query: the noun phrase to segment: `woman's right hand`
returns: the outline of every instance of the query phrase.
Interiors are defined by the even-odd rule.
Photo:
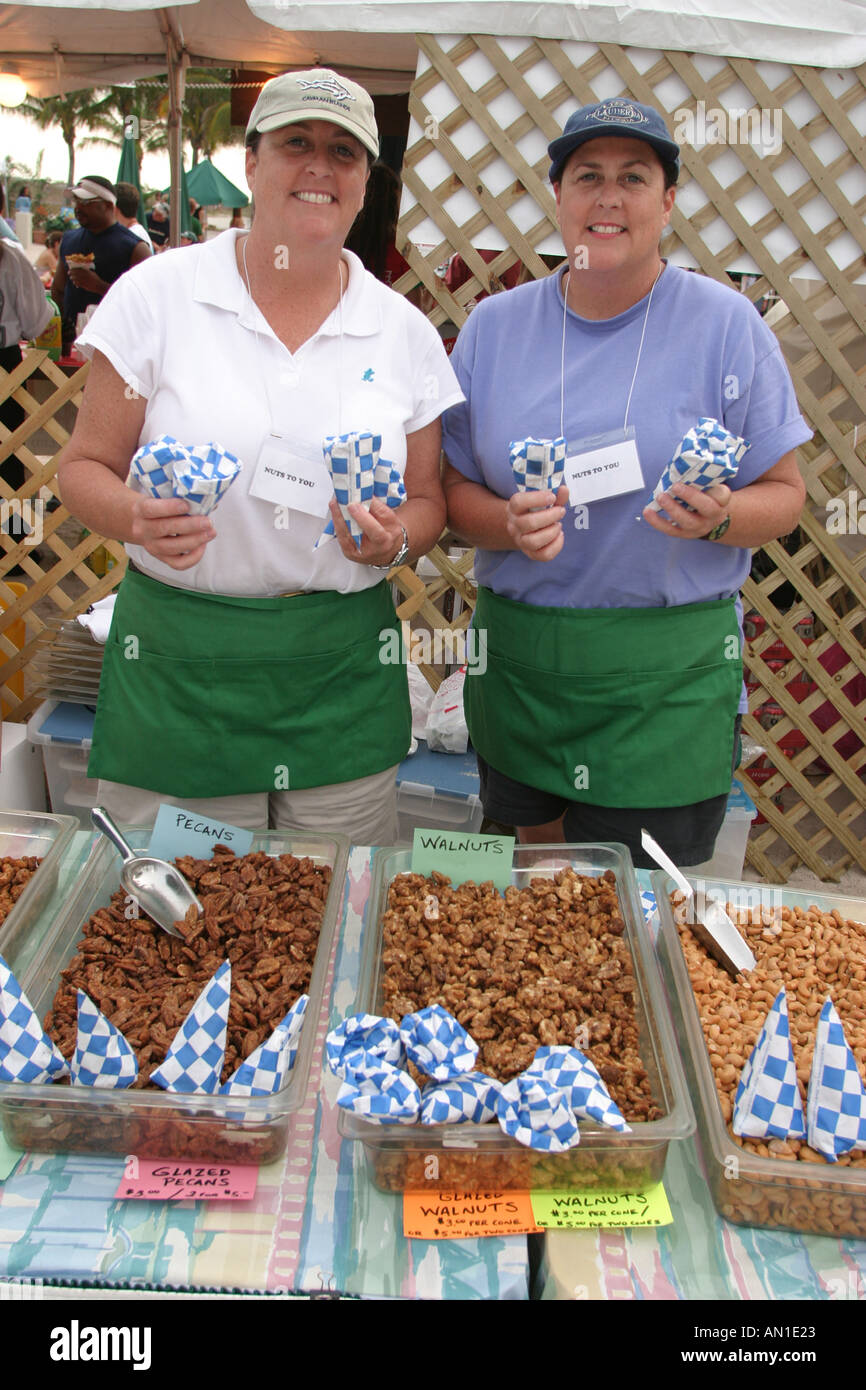
[[[135,494],[133,503],[131,543],[142,546],[149,554],[176,570],[186,570],[198,563],[208,543],[217,536],[210,517],[189,513],[189,502],[180,498],[157,499],[141,494]]]
[[[564,533],[562,523],[568,505],[568,490],[563,484],[555,494],[550,491],[519,491],[512,494],[507,503],[506,522],[507,532],[515,547],[531,559],[544,562],[552,560],[561,551],[564,544]]]

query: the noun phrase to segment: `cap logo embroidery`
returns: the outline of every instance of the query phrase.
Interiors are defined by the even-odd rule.
[[[322,78],[314,81],[299,79],[299,86],[304,90],[320,90],[338,99],[350,101],[355,99],[351,93],[335,79],[326,79]]]
[[[647,123],[647,117],[632,104],[626,101],[614,101],[597,107],[591,114],[591,119],[603,122],[615,122],[621,124],[631,124],[638,125]]]

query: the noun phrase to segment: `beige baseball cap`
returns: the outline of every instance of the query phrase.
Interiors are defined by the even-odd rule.
[[[312,70],[288,73],[272,79],[264,85],[252,111],[246,130],[246,139],[256,132],[266,132],[307,120],[327,120],[342,127],[357,138],[375,158],[379,155],[378,132],[372,98],[361,86],[329,69],[317,68]]]

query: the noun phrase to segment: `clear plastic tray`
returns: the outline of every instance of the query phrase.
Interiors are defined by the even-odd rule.
[[[727,1128],[718,1099],[698,1008],[668,896],[676,886],[667,874],[657,870],[652,877],[660,917],[659,954],[683,1051],[687,1076],[696,1111],[697,1127],[710,1189],[719,1214],[737,1224],[841,1236],[866,1236],[866,1169],[759,1156],[741,1146]],[[828,894],[797,891],[773,885],[705,879],[693,881],[698,890],[743,909],[777,905],[807,908],[813,905],[828,913],[836,909],[847,919],[866,922],[866,904],[863,900]]]
[[[37,855],[42,862],[21,895],[0,924],[0,954],[6,955],[8,943],[17,939],[19,932],[32,927],[48,903],[57,886],[59,872],[64,856],[79,825],[75,817],[41,812],[0,810],[0,857],[24,858]]]
[[[0,1083],[0,1120],[9,1143],[25,1149],[119,1154],[166,1158],[174,1156],[261,1164],[277,1158],[286,1148],[291,1115],[304,1104],[335,929],[341,913],[348,848],[346,837],[289,831],[257,832],[251,849],[272,854],[291,853],[332,869],[332,879],[325,907],[309,990],[309,1001],[296,1060],[287,1086],[273,1097],[194,1096],[170,1094],[157,1090],[109,1090],[53,1084]],[[20,975],[20,982],[41,1020],[51,1007],[62,970],[72,957],[84,924],[120,887],[121,856],[103,836],[96,837],[86,862],[73,887],[71,898],[46,932],[36,954]],[[135,827],[123,833],[133,849],[145,850],[153,829]]]
[[[664,997],[656,959],[640,907],[636,879],[629,854],[623,845],[516,846],[511,881],[520,888],[537,876],[551,877],[554,871],[538,861],[555,859],[558,868],[568,866],[589,877],[613,870],[636,979],[635,999],[642,1057],[662,1119],[634,1123],[629,1134],[581,1121],[581,1143],[563,1154],[543,1154],[527,1148],[503,1133],[496,1123],[435,1126],[374,1124],[341,1110],[338,1125],[343,1135],[363,1144],[372,1179],[382,1190],[409,1190],[442,1185],[465,1190],[561,1189],[643,1190],[662,1177],[669,1142],[686,1138],[694,1130],[694,1118]],[[380,851],[376,858],[361,951],[360,979],[353,1011],[382,1015],[382,922],[392,878],[410,870],[410,850]]]

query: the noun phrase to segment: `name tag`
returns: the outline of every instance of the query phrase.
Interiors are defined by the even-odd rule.
[[[316,453],[309,445],[286,436],[272,434],[266,437],[259,455],[250,488],[250,495],[284,507],[323,519],[328,516],[328,504],[334,494],[331,478],[321,452]]]
[[[569,504],[574,506],[645,488],[638,452],[634,428],[628,427],[569,445],[565,466],[564,480],[569,492]]]

